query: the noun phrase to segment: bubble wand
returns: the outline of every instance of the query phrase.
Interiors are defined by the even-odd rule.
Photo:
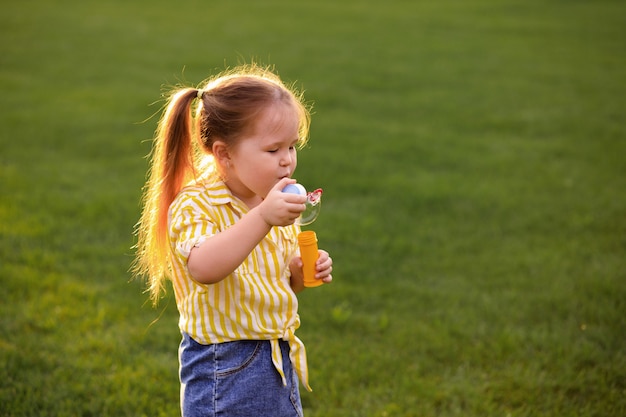
[[[317,241],[317,237],[314,231],[303,231],[298,234],[298,243],[300,250],[300,255],[303,263],[304,287],[316,287],[323,284],[322,280],[315,279],[315,275],[316,271],[315,264],[319,256]],[[299,218],[295,221],[301,226],[308,225],[315,221],[318,216],[321,209],[321,198],[323,190],[319,188],[311,192],[307,193],[306,189],[300,184],[289,184],[281,191],[296,194],[307,196],[306,208]]]

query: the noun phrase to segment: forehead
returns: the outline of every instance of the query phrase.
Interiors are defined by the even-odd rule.
[[[297,140],[299,124],[300,124],[299,115],[295,106],[289,103],[279,102],[273,104],[261,112],[253,124],[252,129],[252,136],[259,138],[272,138],[275,140]]]

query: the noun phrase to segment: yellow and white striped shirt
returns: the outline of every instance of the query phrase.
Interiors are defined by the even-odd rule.
[[[191,249],[212,236],[234,225],[249,209],[234,196],[222,181],[201,183],[185,187],[170,206],[169,217],[169,240],[172,253],[171,259],[172,279],[176,301],[180,316],[179,327],[200,344],[209,344],[240,340],[270,340],[272,344],[272,357],[274,365],[286,384],[282,366],[282,358],[278,341],[282,339],[289,343],[291,360],[304,386],[309,390],[305,345],[293,334],[300,324],[297,298],[290,286],[289,260],[297,253],[297,240],[298,226],[274,227],[254,249],[247,258],[230,276],[215,284],[202,284],[192,279],[187,268],[187,260]]]

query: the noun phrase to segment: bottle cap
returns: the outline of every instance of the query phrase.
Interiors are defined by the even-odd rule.
[[[304,231],[300,233],[299,233],[297,237],[298,241],[300,245],[315,245],[317,241],[317,237],[315,232],[313,231]]]
[[[306,190],[301,184],[295,183],[297,184],[289,184],[282,189],[282,192],[289,193],[297,194],[306,196],[307,194]]]

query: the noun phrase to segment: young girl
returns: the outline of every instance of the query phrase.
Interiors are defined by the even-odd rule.
[[[310,115],[299,94],[286,87],[272,71],[248,64],[209,80],[202,89],[182,88],[172,94],[157,130],[150,173],[145,189],[143,214],[138,224],[137,256],[133,272],[147,277],[153,302],[157,301],[164,287],[164,276],[171,277],[177,304],[182,341],[179,350],[182,416],[302,416],[298,378],[309,391],[305,346],[293,333],[300,325],[296,293],[303,289],[302,263],[297,248],[298,227],[294,222],[305,209],[306,196],[280,192],[286,185],[296,183],[292,177],[297,165],[296,149],[304,144],[308,137]],[[320,250],[315,277],[329,284],[332,280],[332,261],[327,252]]]

